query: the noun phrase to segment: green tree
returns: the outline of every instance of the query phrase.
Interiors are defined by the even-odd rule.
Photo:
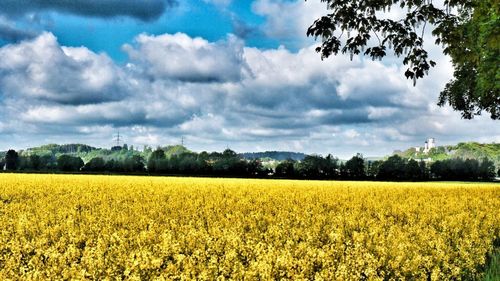
[[[372,178],[375,178],[379,172],[380,166],[382,165],[383,161],[379,160],[375,161],[370,161],[368,162],[367,175]]]
[[[379,170],[379,174],[378,172],[377,177],[378,179],[387,180],[399,180],[404,179],[405,175],[406,164],[404,159],[397,155],[394,155],[390,157],[380,165]]]
[[[42,155],[40,158],[41,162],[41,166],[40,169],[47,170],[53,170],[57,169],[57,160],[55,156],[51,154],[45,154],[47,155]]]
[[[103,158],[99,157],[97,157],[90,160],[90,161],[85,164],[83,169],[86,171],[99,172],[104,171],[106,167],[106,164]]]
[[[339,175],[339,170],[338,172],[339,166],[339,162],[338,158],[334,157],[330,154],[328,154],[324,161],[324,174],[326,178],[337,178]]]
[[[349,160],[345,163],[345,168],[347,175],[347,177],[356,179],[360,179],[366,177],[365,163],[364,159],[362,155],[358,153],[356,156],[354,156]]]
[[[226,175],[231,176],[241,176],[247,174],[247,165],[246,161],[240,158],[236,152],[229,149],[227,149],[222,152],[222,154],[218,153],[212,153],[212,157],[213,157],[215,161],[213,164],[213,171],[218,174]]]
[[[418,180],[422,178],[421,169],[418,162],[416,160],[412,159],[410,159],[406,165],[405,168],[405,177],[407,180],[411,180],[413,181]]]
[[[29,157],[29,160],[30,168],[34,170],[40,170],[42,167],[42,162],[41,157],[35,154],[31,154]]]
[[[14,150],[10,149],[12,150],[8,150],[5,156],[5,166],[6,170],[11,170],[9,171],[17,170],[19,162],[19,157],[18,153]]]
[[[320,178],[324,176],[324,172],[326,167],[326,163],[324,160],[324,158],[318,155],[307,155],[302,161],[298,163],[297,168],[296,170],[298,175],[305,178]]]
[[[425,162],[424,161],[420,161],[419,164],[420,173],[421,177],[421,180],[425,180],[429,179],[429,170]]]
[[[256,159],[251,159],[253,160],[248,161],[246,167],[247,165],[247,175],[251,177],[262,177],[267,175],[267,169],[264,168],[260,160]]]
[[[493,162],[487,158],[483,158],[479,166],[479,176],[484,180],[490,180],[494,178],[495,176],[495,167]]]
[[[290,178],[295,176],[294,164],[297,162],[291,159],[287,159],[287,160],[281,162],[276,166],[275,171],[275,175],[279,177],[286,177]]]
[[[126,157],[123,161],[123,165],[124,171],[129,172],[140,172],[144,171],[144,159],[139,155],[131,155],[133,156]]]
[[[162,164],[163,160],[166,160],[165,152],[160,148],[158,148],[150,154],[147,164],[147,168],[149,172],[158,172],[164,168],[161,164]]]
[[[60,171],[65,171],[70,172],[79,171],[84,165],[84,164],[83,160],[79,157],[68,155],[65,154],[60,156],[57,159],[57,166]]]
[[[461,113],[463,118],[470,119],[484,111],[488,112],[492,119],[500,119],[500,5],[498,0],[444,0],[445,8],[439,8],[430,0],[373,0],[369,1],[349,0],[319,0],[327,3],[328,14],[316,20],[308,29],[307,35],[322,38],[323,42],[316,50],[325,58],[340,52],[354,55],[363,54],[375,59],[381,59],[387,55],[388,49],[392,49],[396,56],[403,56],[403,64],[409,66],[404,75],[415,82],[424,76],[435,63],[428,58],[428,53],[424,48],[424,36],[426,27],[434,27],[432,34],[436,37],[436,44],[444,45],[444,53],[450,56],[455,70],[453,80],[449,82],[441,93],[438,103],[441,106],[448,104]],[[395,6],[409,10],[399,19],[391,19],[381,12],[389,10]]]
[[[29,161],[29,156],[19,155],[18,159],[17,170],[21,170],[22,171],[27,170],[31,170],[30,164]]]

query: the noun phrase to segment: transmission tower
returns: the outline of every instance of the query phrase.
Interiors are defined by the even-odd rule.
[[[115,135],[115,138],[116,146],[121,146],[120,144],[122,140],[122,137],[120,135],[119,129],[117,135]]]

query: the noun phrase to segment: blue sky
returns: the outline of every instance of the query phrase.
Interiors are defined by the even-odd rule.
[[[60,12],[52,10],[36,13],[39,22],[35,24],[25,19],[16,20],[11,23],[18,27],[24,27],[29,30],[48,31],[54,34],[63,46],[84,46],[95,52],[105,52],[117,62],[123,62],[128,57],[121,49],[121,45],[133,41],[134,37],[141,33],[153,35],[182,32],[192,37],[201,37],[211,41],[216,41],[225,39],[229,33],[236,34],[245,26],[250,33],[252,28],[256,28],[263,23],[265,19],[252,11],[253,1],[244,0],[225,5],[196,0],[190,0],[176,3],[174,7],[168,8],[157,18],[143,20],[128,16],[104,17],[80,15],[76,13]],[[276,48],[282,43],[277,40],[255,34],[247,34],[246,42],[248,46],[263,48]],[[10,43],[7,39],[2,41],[3,45]],[[23,15],[29,18],[33,14]]]
[[[471,140],[485,142],[500,141],[500,126],[485,116],[470,120],[462,120],[459,113],[436,105],[438,93],[450,78],[453,68],[439,47],[429,44],[430,55],[439,65],[415,87],[403,78],[404,68],[398,58],[390,57],[380,63],[356,57],[352,60],[342,55],[322,61],[314,51],[315,41],[305,36],[305,31],[315,18],[326,12],[324,4],[314,0],[186,0],[81,0],[67,1],[31,0],[5,0],[0,7],[0,110],[8,117],[0,121],[0,150],[12,148],[20,149],[41,144],[81,142],[103,147],[112,146],[112,137],[118,129],[124,134],[127,143],[141,147],[178,143],[183,136],[188,147],[195,150],[221,150],[229,146],[238,151],[289,150],[323,154],[330,153],[346,158],[358,152],[371,156],[386,155],[394,150],[420,145],[429,137],[435,137],[440,145]]]

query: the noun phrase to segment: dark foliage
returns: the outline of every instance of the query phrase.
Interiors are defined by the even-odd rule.
[[[75,172],[80,170],[84,165],[84,164],[83,160],[79,157],[77,157],[69,155],[62,155],[58,157],[57,162],[57,166],[60,171],[69,172]]]
[[[391,49],[397,57],[403,56],[403,64],[408,66],[404,76],[414,81],[427,75],[430,68],[435,65],[424,48],[424,38],[426,27],[432,27],[436,44],[444,45],[444,53],[451,57],[455,70],[453,80],[449,82],[441,93],[438,104],[442,106],[448,104],[461,113],[464,118],[470,119],[484,111],[490,113],[492,119],[500,119],[500,47],[498,43],[500,39],[500,3],[496,0],[444,0],[444,8],[436,7],[432,0],[376,0],[368,1],[346,0],[319,0],[327,4],[328,13],[315,21],[308,29],[307,35],[322,39],[321,45],[316,49],[323,58],[340,53],[348,53],[352,56],[361,54],[376,59],[383,59]],[[407,10],[400,19],[389,19],[385,13],[391,9],[399,8]]]
[[[495,167],[492,161],[485,158],[480,162],[474,159],[452,159],[434,162],[431,166],[431,172],[433,176],[437,179],[444,180],[469,180],[473,181],[480,180],[492,180],[495,176]]]
[[[84,171],[97,172],[101,172],[105,171],[106,165],[106,163],[103,158],[99,157],[97,157],[90,160],[90,161],[86,163],[82,169]]]
[[[362,179],[366,177],[365,161],[364,160],[362,155],[361,154],[357,154],[357,155],[353,157],[345,163],[344,169],[345,177],[355,179]]]
[[[18,153],[14,150],[8,150],[5,156],[5,166],[6,170],[12,171],[13,170],[17,170],[19,162],[19,157]]]
[[[423,161],[408,160],[396,154],[383,161],[366,161],[360,153],[356,155],[347,161],[343,163],[330,154],[325,157],[318,155],[308,155],[301,162],[290,159],[281,162],[273,169],[265,168],[259,159],[250,160],[242,158],[240,154],[228,149],[222,152],[204,152],[198,153],[182,150],[177,153],[171,153],[167,155],[163,149],[159,148],[150,152],[147,164],[139,154],[120,153],[112,159],[107,156],[93,158],[84,165],[82,158],[67,154],[60,155],[57,160],[51,155],[40,155],[33,154],[20,156],[13,150],[8,151],[0,161],[7,164],[8,170],[33,171],[47,171],[109,173],[145,173],[163,175],[196,175],[230,177],[264,178],[268,177],[298,179],[317,179],[326,180],[330,179],[361,180],[415,181],[434,180],[486,181],[493,180],[497,173],[494,162],[486,158],[481,160],[460,158],[437,161],[427,164]]]
[[[294,167],[296,163],[296,161],[291,159],[288,159],[278,164],[275,170],[275,176],[279,177],[288,178],[292,178],[296,177]]]

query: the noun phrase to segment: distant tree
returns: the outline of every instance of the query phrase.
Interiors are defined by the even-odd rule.
[[[163,164],[165,164],[163,160],[167,159],[166,158],[165,153],[161,148],[158,148],[150,154],[147,164],[147,167],[148,171],[153,173],[155,172],[159,172],[166,169]]]
[[[234,158],[238,157],[237,153],[234,151],[230,149],[225,149],[222,154],[222,157],[225,158]]]
[[[117,161],[114,159],[110,159],[105,162],[105,171],[111,172],[115,172],[117,170],[118,166]]]
[[[345,163],[345,171],[347,175],[348,178],[357,179],[361,179],[366,177],[365,164],[365,163],[364,159],[362,155],[358,153],[356,156],[354,156],[349,160]]]
[[[152,153],[153,150],[152,149],[150,146],[144,145],[143,149],[143,153],[147,154],[148,156],[151,152]]]
[[[392,155],[394,156],[391,156],[385,161],[380,165],[379,172],[377,176],[378,179],[387,180],[400,180],[404,179],[405,175],[405,163],[404,159],[397,155]]]
[[[479,172],[480,172],[479,166],[479,162],[475,159],[466,159],[461,166],[462,166],[462,170],[458,171],[460,173],[457,177],[461,176],[466,179],[477,180],[480,176]]]
[[[208,154],[209,156],[209,160],[213,162],[213,161],[217,161],[218,159],[222,158],[222,153],[214,151],[215,152],[212,152]]]
[[[18,153],[14,150],[10,149],[12,150],[8,150],[5,157],[6,166],[6,170],[13,171],[13,170],[17,170],[19,162],[19,157]]]
[[[275,175],[279,177],[281,177],[290,178],[295,177],[295,171],[294,166],[296,162],[292,159],[288,159],[288,160],[283,161],[278,164],[275,169]]]
[[[495,167],[494,162],[490,160],[487,158],[483,158],[479,167],[479,174],[482,180],[490,180],[494,179],[495,175]]]
[[[206,162],[202,159],[195,153],[191,152],[183,152],[176,155],[176,154],[172,155],[170,159],[170,170],[175,173],[188,174],[197,174],[206,172]]]
[[[57,168],[57,160],[55,156],[51,154],[50,155],[46,154],[48,155],[42,155],[40,158],[41,163],[40,168],[42,170],[56,170]]]
[[[298,164],[296,170],[298,176],[305,178],[313,178],[317,179],[322,177],[324,174],[325,162],[323,158],[321,156],[317,155],[307,155],[302,161],[298,162]]]
[[[330,153],[325,158],[323,167],[324,171],[323,171],[325,178],[331,179],[336,178],[339,176],[339,162],[338,158],[333,157]]]
[[[253,160],[248,161],[247,166],[247,174],[251,177],[262,177],[267,175],[267,171],[263,166],[260,160],[256,159],[251,159]]]
[[[436,161],[432,163],[430,167],[430,171],[432,175],[433,178],[441,178],[446,172],[446,168],[445,163],[444,163],[441,161]]]
[[[210,156],[208,152],[204,151],[202,151],[198,156],[201,160],[205,161],[209,161]]]
[[[418,164],[418,162],[411,158],[405,166],[405,173],[404,177],[406,180],[410,180],[415,181],[420,179],[421,178],[420,173],[420,168]]]
[[[29,157],[30,168],[33,170],[40,170],[42,167],[42,162],[41,157],[35,154],[31,154]]]
[[[220,175],[233,176],[243,176],[247,174],[247,162],[239,157],[237,153],[227,148],[222,154],[218,153],[212,153],[210,156],[213,162],[212,166],[213,172]]]
[[[329,154],[328,156],[324,157],[317,155],[308,155],[304,157],[304,159],[299,162],[295,162],[294,167],[294,174],[299,177],[306,178],[325,179],[329,179],[338,177],[339,173],[339,163],[338,159]]]
[[[145,170],[144,163],[144,159],[139,155],[133,155],[130,157],[128,157],[123,160],[123,165],[124,171],[129,172],[142,172]]]
[[[79,171],[84,165],[84,164],[83,160],[79,157],[68,155],[65,154],[60,156],[57,159],[57,166],[60,171]]]
[[[42,165],[40,156],[39,156],[35,154],[30,154],[32,155],[20,155],[18,159],[18,164],[17,169],[20,170],[29,171],[33,171],[40,170]]]
[[[438,179],[445,180],[490,180],[494,178],[495,174],[495,168],[493,162],[485,158],[481,163],[474,159],[468,159],[464,160],[459,158],[449,159],[434,162],[431,166],[431,172],[434,177]]]
[[[378,160],[376,161],[368,161],[367,168],[367,176],[369,176],[371,178],[376,178],[376,177],[379,172],[380,167],[383,162],[384,161]]]
[[[120,157],[120,158],[111,159],[106,162],[105,169],[106,171],[119,173],[128,172],[132,172],[129,167],[130,164],[127,162],[131,161],[127,158]]]
[[[17,170],[25,171],[27,170],[31,170],[31,167],[29,161],[29,156],[19,155],[18,159]]]
[[[97,158],[93,158],[88,162],[84,165],[83,170],[87,171],[96,172],[100,172],[105,171],[106,167],[106,163],[103,158],[99,157],[95,157]]]
[[[429,172],[426,163],[424,161],[420,161],[419,163],[419,167],[421,178],[419,179],[424,180],[428,180],[429,178]]]
[[[347,169],[345,163],[341,163],[339,169],[340,173],[340,177],[345,179],[349,177],[349,174]]]

